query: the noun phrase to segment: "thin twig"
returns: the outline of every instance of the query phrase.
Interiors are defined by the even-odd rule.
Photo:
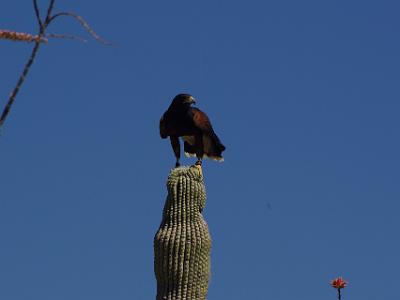
[[[65,39],[76,40],[85,43],[87,42],[87,40],[81,37],[72,35],[60,34],[47,33],[46,35],[45,33],[45,37],[50,38]]]
[[[55,0],[51,0],[49,4],[46,16],[45,23],[45,27],[47,27],[49,25],[51,17],[51,14],[55,4]]]
[[[40,15],[39,6],[38,8],[37,0],[33,0],[33,2],[35,13],[39,26],[40,30],[43,26],[43,25]]]
[[[113,44],[109,42],[102,39],[89,25],[82,17],[74,13],[68,12],[61,12],[54,15],[49,19],[48,24],[49,24],[57,18],[61,16],[67,16],[72,17],[78,21],[88,32],[92,37],[101,43],[105,45],[111,45]]]
[[[46,43],[47,43],[47,39],[42,36],[38,35],[34,35],[24,32],[18,32],[10,30],[0,29],[0,39],[4,39],[12,41],[35,42]]]

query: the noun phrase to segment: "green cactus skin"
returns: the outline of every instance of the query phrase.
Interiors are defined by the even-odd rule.
[[[167,186],[168,194],[163,212],[162,222],[154,238],[154,251],[155,255],[154,266],[157,283],[157,300],[205,300],[207,295],[210,272],[210,260],[211,240],[207,225],[201,213],[205,205],[206,195],[201,169],[196,166],[182,167],[172,170],[168,178]]]

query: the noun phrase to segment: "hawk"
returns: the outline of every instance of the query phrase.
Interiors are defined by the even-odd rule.
[[[184,140],[184,151],[187,156],[196,156],[197,160],[196,165],[201,165],[203,156],[219,161],[224,161],[221,153],[225,150],[225,146],[221,143],[218,137],[214,131],[210,121],[206,114],[197,108],[192,107],[196,102],[192,95],[186,94],[178,94],[173,100],[167,111],[163,115],[160,121],[159,129],[161,138],[165,139],[169,136],[170,140],[176,159],[176,167],[180,166],[180,145],[179,136]]]

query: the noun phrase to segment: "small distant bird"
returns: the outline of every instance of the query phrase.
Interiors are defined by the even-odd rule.
[[[184,140],[184,151],[187,156],[196,156],[197,160],[196,164],[201,165],[203,156],[219,161],[224,161],[221,153],[225,150],[225,146],[221,143],[218,137],[214,131],[210,121],[206,114],[197,108],[192,107],[196,102],[193,96],[186,94],[178,94],[173,100],[167,111],[163,115],[160,121],[160,136],[164,139],[169,136],[170,140],[176,159],[176,167],[180,166],[180,145],[179,136]]]

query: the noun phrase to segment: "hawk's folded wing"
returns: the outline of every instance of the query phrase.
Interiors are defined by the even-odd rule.
[[[192,108],[191,110],[192,114],[193,114],[192,119],[196,128],[200,129],[203,133],[208,133],[213,132],[213,129],[210,121],[208,117],[205,113],[200,110],[196,108]]]
[[[159,129],[159,130],[161,138],[165,139],[166,138],[168,137],[167,127],[166,124],[165,116],[164,114],[160,120]]]
[[[223,160],[222,155],[222,151],[224,151],[225,147],[220,141],[218,137],[215,133],[212,126],[210,121],[207,115],[200,110],[196,108],[192,108],[191,110],[194,126],[202,132],[202,139],[204,154],[209,157],[218,160]],[[188,146],[188,155],[192,154]]]

